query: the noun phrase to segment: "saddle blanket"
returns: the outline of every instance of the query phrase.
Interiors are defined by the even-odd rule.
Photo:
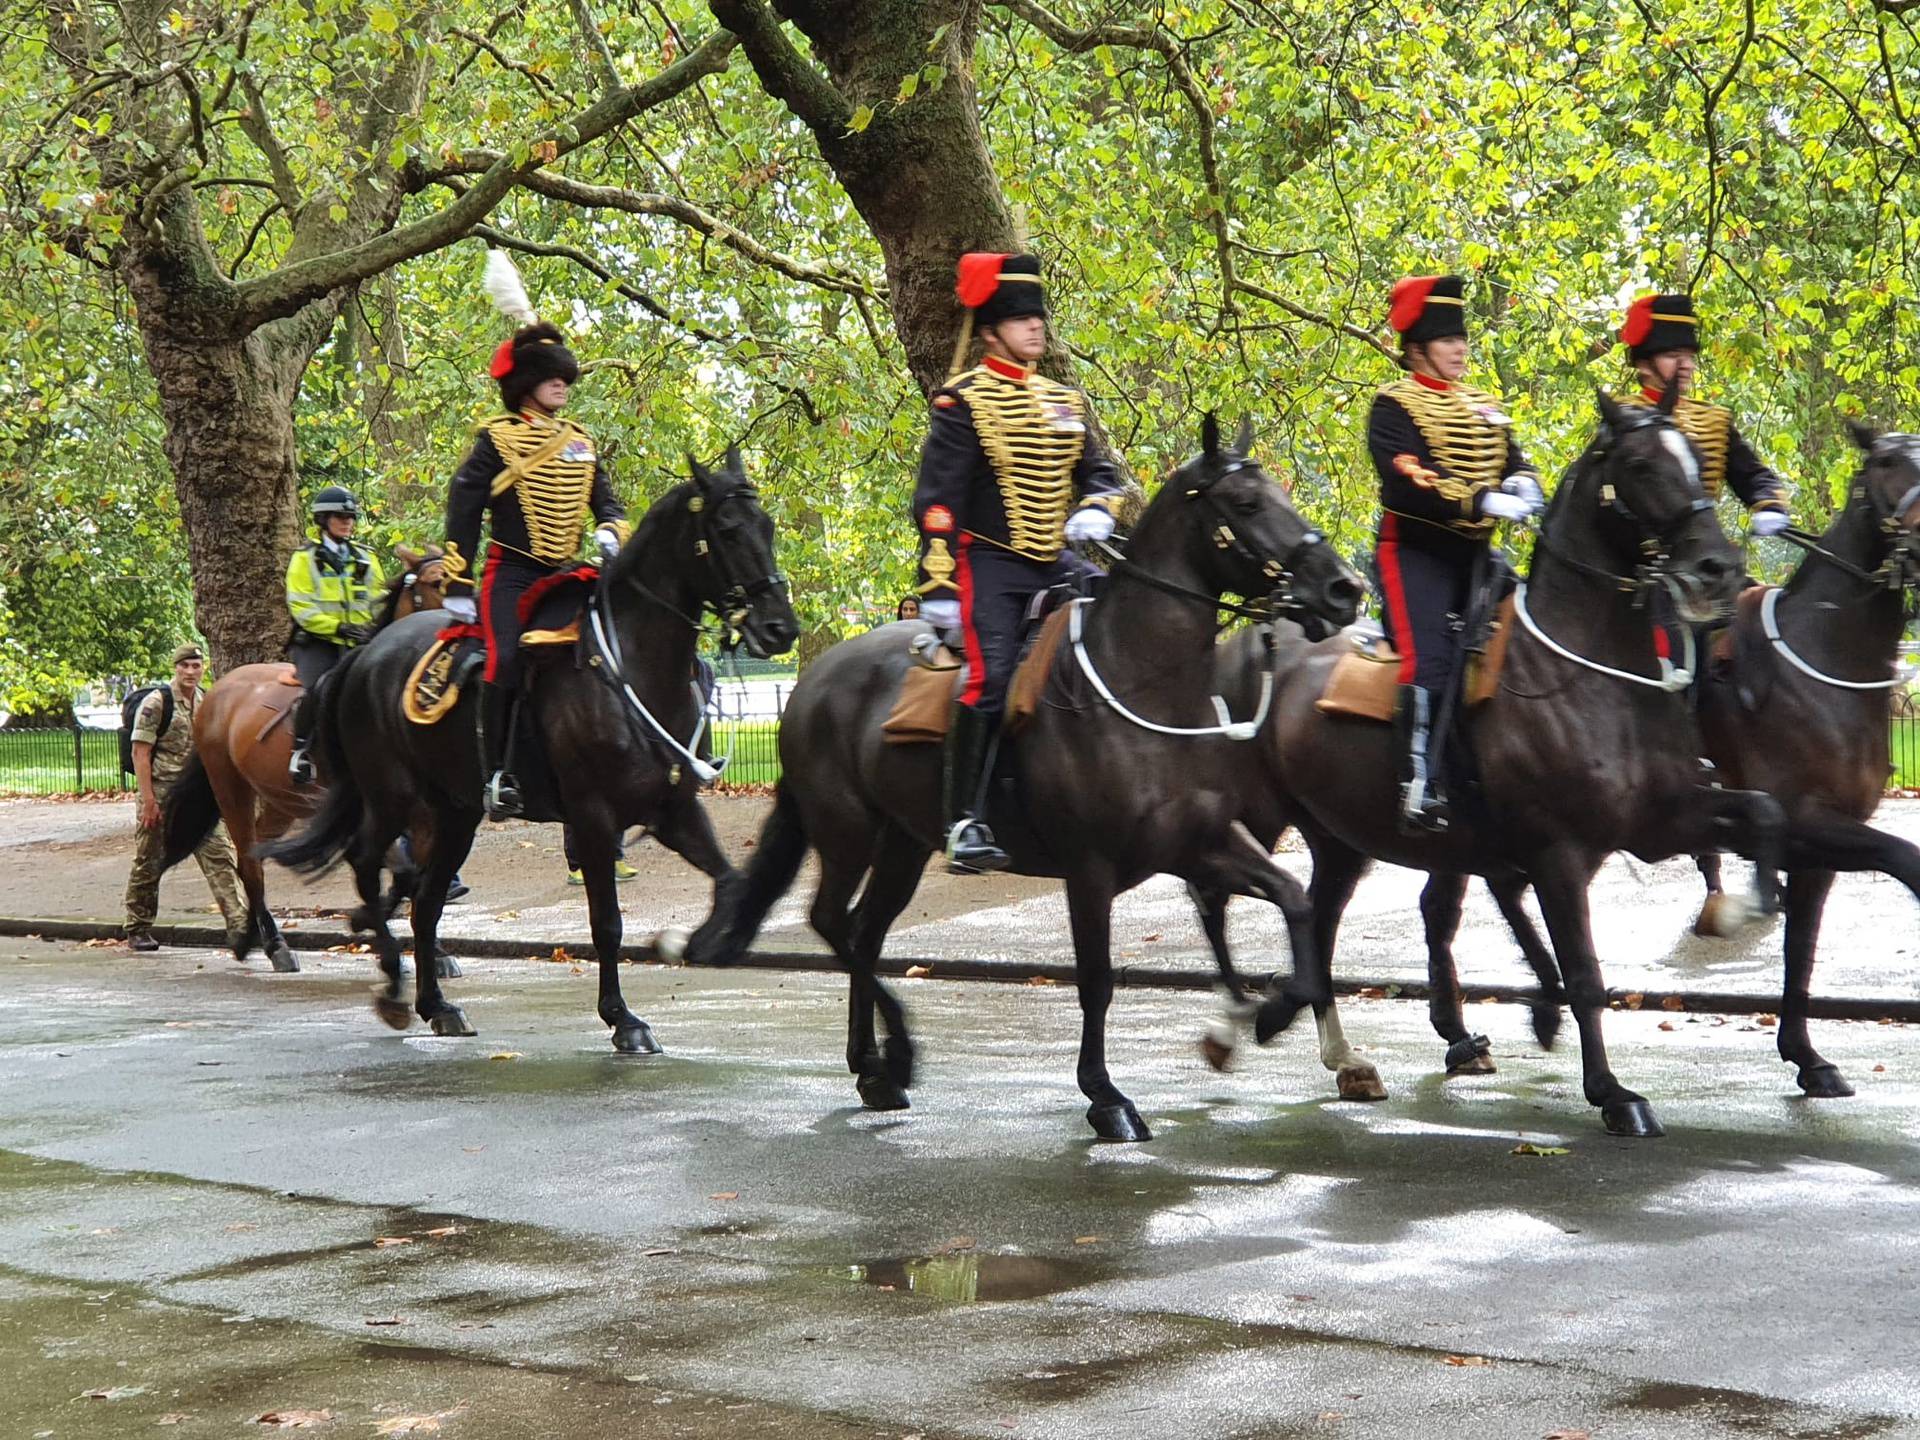
[[[410,673],[402,696],[403,712],[409,721],[418,725],[434,725],[457,705],[465,683],[484,657],[484,638],[481,626],[461,624],[444,627]]]
[[[1400,655],[1382,638],[1365,650],[1355,649],[1338,659],[1315,706],[1324,713],[1388,723],[1393,721],[1397,700]],[[1514,602],[1510,596],[1500,604],[1485,650],[1469,655],[1464,701],[1470,709],[1488,701],[1497,691],[1513,623]]]
[[[881,728],[887,744],[942,743],[950,726],[953,705],[963,690],[968,671],[944,646],[934,646],[929,654],[908,667],[894,708]],[[1005,727],[1007,734],[1017,734],[1037,711],[1051,675],[1054,659],[1067,631],[1071,606],[1062,606],[1049,614],[1015,672],[1008,691]]]

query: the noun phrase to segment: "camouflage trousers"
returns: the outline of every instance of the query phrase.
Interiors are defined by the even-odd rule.
[[[138,827],[135,853],[125,893],[126,933],[128,937],[150,932],[157,914],[164,844],[162,829]],[[246,926],[248,910],[238,885],[236,855],[224,824],[219,824],[193,855],[222,913],[229,936],[237,934]]]

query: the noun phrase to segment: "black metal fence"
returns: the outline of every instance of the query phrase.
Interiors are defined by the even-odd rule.
[[[131,790],[135,781],[121,772],[118,731],[77,725],[67,727],[0,729],[0,794],[64,795]]]

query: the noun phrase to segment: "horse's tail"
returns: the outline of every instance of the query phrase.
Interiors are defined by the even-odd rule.
[[[349,766],[339,714],[342,694],[351,668],[367,652],[363,646],[348,650],[320,688],[312,720],[312,744],[320,759],[320,770],[327,784],[325,798],[319,810],[302,830],[258,847],[260,858],[273,860],[308,875],[320,875],[338,862],[359,830],[363,808],[359,787]]]
[[[193,854],[213,831],[222,818],[211,780],[196,749],[179,777],[168,787],[162,802],[164,850],[161,865],[163,873]]]
[[[689,940],[684,961],[689,965],[727,965],[737,961],[752,941],[770,910],[792,887],[810,846],[797,804],[784,781],[777,786],[774,809],[762,829],[756,850],[743,878],[717,886],[713,911]]]

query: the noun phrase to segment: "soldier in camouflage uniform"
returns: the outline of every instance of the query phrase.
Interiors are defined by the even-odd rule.
[[[125,893],[126,933],[131,949],[146,952],[160,948],[151,931],[156,916],[164,850],[160,796],[184,769],[194,753],[193,722],[200,696],[204,662],[199,646],[187,643],[175,650],[171,719],[166,721],[166,695],[158,689],[146,697],[136,714],[131,736],[138,791],[136,850]],[[224,824],[218,824],[194,854],[223,915],[231,944],[246,924],[247,908],[239,893],[235,853]]]

